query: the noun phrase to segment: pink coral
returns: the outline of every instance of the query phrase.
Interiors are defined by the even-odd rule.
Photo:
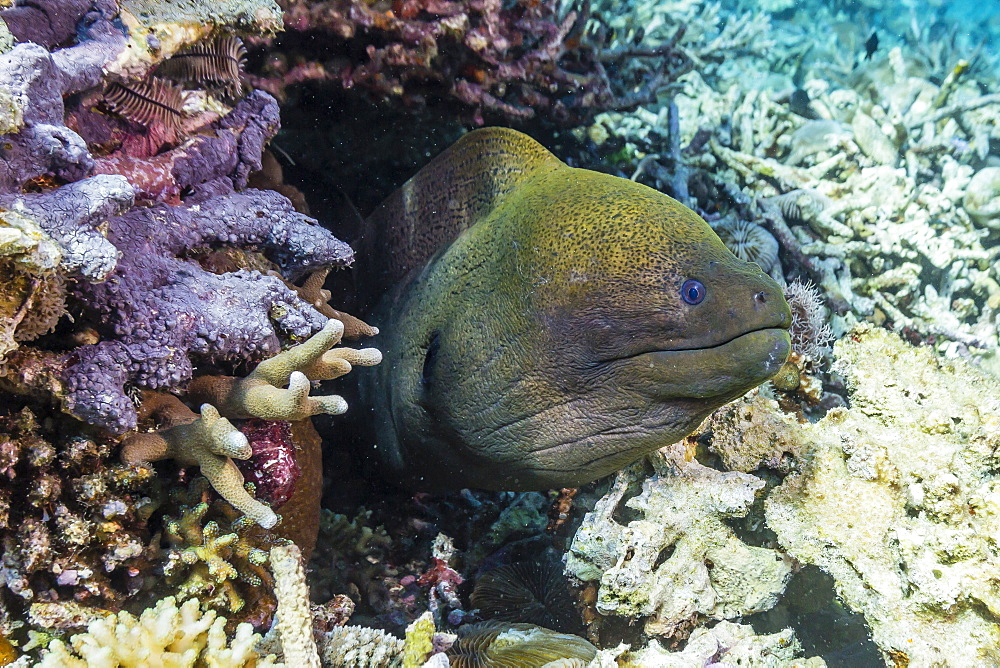
[[[247,482],[253,483],[259,497],[269,502],[272,507],[281,507],[291,496],[302,471],[296,459],[296,449],[292,439],[291,423],[284,421],[268,421],[253,418],[246,420],[240,429],[249,442],[253,453],[250,458],[237,463]]]

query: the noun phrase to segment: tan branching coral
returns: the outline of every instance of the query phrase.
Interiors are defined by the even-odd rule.
[[[137,618],[123,611],[112,617],[91,621],[86,632],[72,636],[68,645],[60,640],[54,640],[37,666],[41,668],[88,668],[92,666],[181,666],[206,665],[218,668],[262,668],[266,666],[281,666],[272,655],[260,657],[254,648],[259,638],[250,624],[240,624],[229,638],[225,631],[226,619],[213,611],[201,612],[197,599],[190,599],[178,608],[174,597],[168,597],[147,609]]]
[[[200,417],[173,395],[145,392],[140,417],[155,416],[161,427],[158,431],[134,434],[124,439],[121,457],[125,463],[151,462],[169,458],[186,465],[198,465],[201,471],[220,495],[263,527],[272,528],[279,518],[269,507],[252,497],[244,488],[244,477],[231,458],[247,459],[251,454],[251,448],[245,436],[238,430],[210,404],[202,404]]]
[[[353,365],[369,366],[381,362],[381,353],[376,349],[332,348],[340,341],[344,331],[344,323],[332,318],[323,329],[303,343],[261,362],[252,373],[244,378],[220,376],[203,376],[194,380],[189,387],[189,396],[192,400],[208,402],[218,407],[221,413],[234,418],[258,417],[263,419],[297,421],[320,413],[341,414],[348,408],[341,396],[309,396],[310,381],[335,379],[351,371]]]

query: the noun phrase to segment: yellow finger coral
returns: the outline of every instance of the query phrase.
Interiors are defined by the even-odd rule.
[[[255,499],[245,489],[243,476],[231,458],[247,459],[253,453],[245,436],[225,418],[220,417],[219,411],[209,404],[202,405],[200,416],[196,415],[175,397],[167,394],[146,392],[141,413],[157,417],[162,429],[154,432],[134,434],[124,439],[121,457],[125,463],[132,464],[172,458],[185,465],[198,465],[202,473],[227,501],[265,528],[272,528],[279,518],[268,506]]]
[[[210,403],[218,407],[221,413],[233,418],[257,417],[262,419],[296,421],[318,414],[340,414],[347,410],[347,404],[341,396],[309,396],[310,381],[335,379],[351,371],[353,365],[370,366],[381,362],[381,353],[376,349],[332,348],[342,339],[344,324],[332,318],[323,329],[303,343],[261,362],[252,373],[244,378],[221,376],[203,376],[194,380],[189,387],[189,397],[194,401]]]

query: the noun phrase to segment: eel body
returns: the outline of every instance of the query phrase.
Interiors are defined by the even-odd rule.
[[[790,313],[779,286],[756,265],[737,259],[698,215],[661,192],[625,179],[567,166],[530,137],[510,129],[490,128],[469,133],[426,166],[384,202],[366,221],[365,256],[382,262],[364,281],[368,290],[383,295],[372,317],[382,332],[376,341],[385,359],[362,383],[362,394],[374,410],[376,456],[397,480],[422,490],[470,487],[500,490],[532,490],[580,485],[612,472],[688,434],[713,410],[776,374],[788,356]]]

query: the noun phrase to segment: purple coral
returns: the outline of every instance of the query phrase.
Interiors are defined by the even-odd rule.
[[[17,109],[21,112],[23,124],[19,131],[3,136],[4,150],[0,168],[0,192],[15,192],[29,179],[48,174],[65,181],[75,181],[90,175],[94,162],[83,139],[64,124],[64,97],[95,86],[101,82],[105,64],[114,61],[127,46],[122,26],[113,22],[118,12],[116,3],[111,0],[81,1],[38,0],[0,12],[0,19],[4,20],[20,44],[0,56],[0,88],[12,95]],[[75,45],[49,53],[43,45],[63,44],[72,37],[76,37]]]
[[[222,246],[253,247],[261,250],[280,267],[287,278],[294,279],[317,267],[349,265],[354,258],[351,249],[309,218],[294,211],[287,199],[271,191],[250,190],[213,196],[197,204],[173,207],[164,205],[133,211],[111,220],[108,238],[123,254],[115,271],[103,283],[79,283],[71,292],[80,302],[84,315],[96,323],[106,340],[76,349],[65,372],[67,409],[79,418],[119,433],[135,427],[137,415],[123,385],[129,381],[148,388],[176,388],[192,377],[193,363],[240,359],[258,360],[280,352],[281,336],[304,339],[322,328],[328,319],[306,303],[279,278],[245,270],[220,275],[208,272],[184,255],[190,250]]]
[[[0,195],[0,210],[7,210],[31,219],[58,243],[62,252],[60,265],[63,272],[93,280],[103,280],[114,269],[118,259],[118,250],[98,229],[109,217],[118,215],[129,209],[133,203],[133,191],[126,179],[120,176],[98,175],[42,194]]]
[[[151,153],[148,141],[127,141],[113,154],[96,159],[95,172],[125,175],[136,189],[138,199],[148,202],[180,203],[181,193],[191,189],[210,191],[219,187],[217,181],[222,180],[224,190],[240,190],[246,187],[250,172],[261,169],[261,157],[264,146],[278,130],[280,124],[278,103],[267,93],[254,91],[237,103],[230,113],[200,131],[199,135],[177,147],[159,154]],[[74,120],[80,133],[92,143],[98,143],[114,136],[113,124],[119,121],[98,114],[81,112]]]

